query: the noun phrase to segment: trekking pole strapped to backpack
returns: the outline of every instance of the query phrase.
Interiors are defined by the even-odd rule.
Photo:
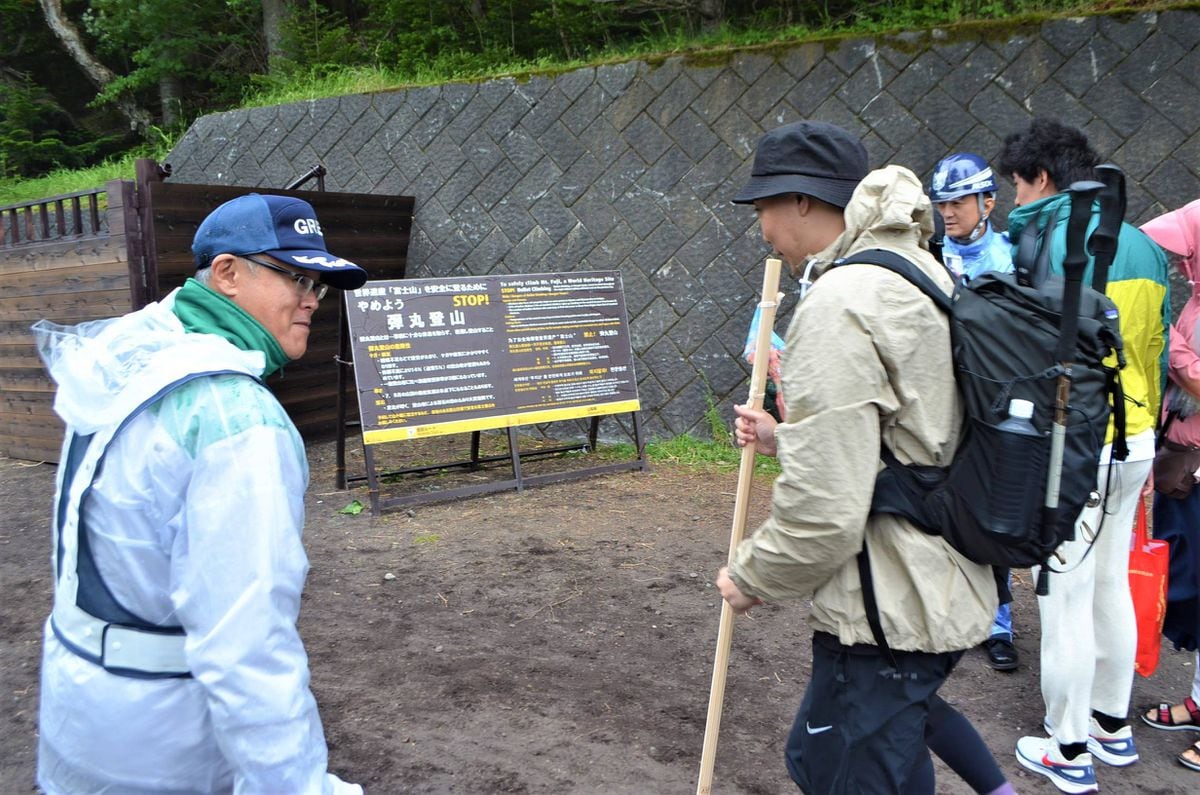
[[[1118,245],[1119,234],[1126,210],[1125,182],[1123,172],[1114,164],[1102,164],[1096,168],[1097,175],[1103,186],[1099,194],[1100,214],[1098,224],[1090,238],[1089,247],[1094,260],[1092,288],[1098,292],[1104,293],[1106,289],[1108,272],[1114,259]]]
[[[1122,171],[1114,164],[1101,164],[1096,170],[1099,180],[1105,185],[1099,194],[1100,215],[1098,223],[1089,241],[1089,245],[1094,261],[1093,268],[1092,289],[1103,294],[1106,290],[1109,270],[1115,258],[1119,244],[1119,235],[1126,211],[1125,177]],[[1112,455],[1115,460],[1125,460],[1129,452],[1126,440],[1124,400],[1114,401],[1112,408],[1114,433]],[[1125,366],[1123,350],[1118,349],[1117,371]]]
[[[1060,366],[1055,389],[1054,419],[1051,431],[1051,441],[1042,520],[1047,536],[1053,534],[1053,528],[1070,520],[1072,529],[1065,540],[1072,540],[1074,516],[1061,517],[1059,508],[1064,448],[1067,427],[1073,363],[1076,359],[1077,336],[1083,275],[1089,260],[1086,248],[1087,231],[1096,195],[1104,186],[1101,182],[1081,181],[1071,184],[1071,209],[1066,232],[1066,254],[1063,261],[1064,278],[1058,341],[1055,357]],[[1044,564],[1040,569],[1036,589],[1038,595],[1047,595],[1049,569]]]

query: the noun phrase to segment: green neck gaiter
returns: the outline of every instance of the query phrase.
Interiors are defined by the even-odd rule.
[[[176,295],[173,310],[188,333],[206,333],[220,336],[243,351],[260,351],[267,357],[263,378],[281,369],[290,361],[275,338],[252,316],[232,301],[196,280],[190,277]]]

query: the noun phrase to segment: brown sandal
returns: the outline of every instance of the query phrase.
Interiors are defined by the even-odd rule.
[[[1197,741],[1189,748],[1177,756],[1177,761],[1184,766],[1192,770],[1200,771],[1200,762],[1193,761],[1186,756],[1189,751],[1198,758],[1200,758],[1200,741]]]
[[[1145,711],[1141,712],[1141,718],[1144,723],[1158,729],[1176,731],[1181,730],[1200,731],[1200,708],[1190,696],[1183,700],[1183,705],[1189,714],[1189,719],[1185,722],[1177,722],[1172,715],[1172,705],[1165,702],[1159,704],[1152,714]]]

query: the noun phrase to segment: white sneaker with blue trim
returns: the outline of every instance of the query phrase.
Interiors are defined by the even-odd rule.
[[[1089,737],[1087,743],[1088,751],[1096,758],[1109,765],[1121,767],[1131,765],[1140,759],[1132,735],[1131,727],[1127,725],[1113,733],[1105,731],[1093,716],[1089,724]]]
[[[1122,767],[1134,764],[1140,759],[1132,734],[1131,727],[1127,725],[1112,733],[1105,731],[1093,715],[1089,720],[1089,736],[1087,742],[1088,751],[1096,758],[1108,765]],[[1043,718],[1043,727],[1050,737],[1054,736],[1053,727],[1048,716]]]
[[[1071,760],[1064,759],[1058,744],[1050,738],[1027,736],[1020,739],[1017,744],[1016,755],[1018,762],[1027,769],[1045,776],[1061,791],[1073,795],[1080,795],[1099,791],[1090,753],[1083,753]]]

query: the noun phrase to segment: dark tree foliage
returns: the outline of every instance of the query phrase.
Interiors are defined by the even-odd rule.
[[[97,154],[112,150],[119,137],[114,135],[96,135],[81,127],[45,89],[26,77],[19,80],[5,81],[4,91],[0,93],[0,177],[24,177],[37,175],[54,169],[79,167],[93,161]]]
[[[36,176],[59,167],[73,168],[96,162],[134,143],[126,134],[119,116],[109,108],[91,108],[87,105],[94,97],[94,90],[59,46],[46,24],[36,0],[0,0],[0,178],[18,178]]]
[[[261,28],[261,8],[258,2],[240,0],[91,0],[83,14],[84,26],[95,39],[97,52],[106,58],[120,77],[106,88],[99,99],[107,101],[128,90],[159,101],[173,83],[179,87],[171,95],[187,105],[165,111],[182,113],[184,120],[212,108],[237,103],[250,76],[267,68],[265,44]],[[148,101],[144,103],[152,107],[157,101]]]
[[[38,0],[0,0],[0,123],[4,124],[5,175],[104,157],[108,137],[125,135],[120,123],[97,112],[122,96],[158,113],[158,125],[181,128],[198,115],[235,106],[253,88],[331,73],[353,66],[380,67],[407,81],[475,76],[500,68],[578,61],[637,46],[684,47],[713,34],[752,32],[758,40],[805,30],[837,31],[853,24],[876,30],[944,24],[966,17],[995,17],[1024,12],[1087,8],[1081,0],[285,0],[272,2],[268,19],[280,19],[279,28],[264,34],[263,0],[61,0],[64,11],[84,34],[89,48],[117,77],[97,96],[64,53],[38,13]],[[273,56],[266,56],[269,37]]]

